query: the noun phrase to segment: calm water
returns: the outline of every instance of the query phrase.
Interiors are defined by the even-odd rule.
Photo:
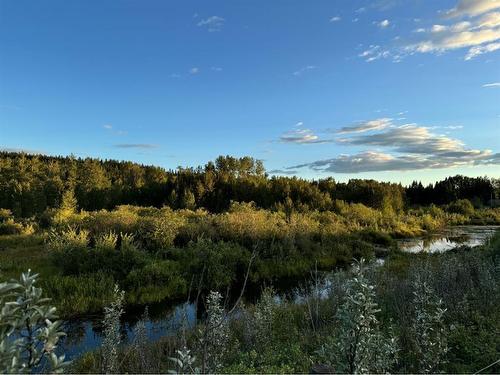
[[[497,230],[500,230],[500,226],[461,226],[451,227],[423,238],[402,239],[397,241],[400,248],[404,251],[414,253],[423,251],[430,252],[444,252],[459,246],[477,246],[489,240]],[[196,308],[194,304],[160,303],[148,306],[150,319],[146,322],[147,335],[151,341],[164,336],[175,335],[179,330],[184,322],[190,327],[194,326],[196,319]],[[88,316],[84,318],[65,322],[64,328],[67,335],[60,343],[58,350],[65,353],[67,359],[73,359],[85,352],[96,349],[102,343],[102,316]],[[134,339],[133,328],[143,313],[143,307],[128,308],[123,320],[122,329],[124,340],[130,342]],[[300,292],[292,293],[292,289],[296,291],[295,287],[290,289],[291,296],[298,304],[302,299]],[[328,292],[328,285],[320,285],[321,294]]]
[[[149,317],[145,324],[147,335],[150,340],[156,340],[165,336],[175,335],[181,328],[184,323],[188,327],[193,327],[196,321],[196,309],[194,304],[190,303],[177,304],[171,303],[160,303],[158,304],[148,305]],[[64,331],[68,334],[60,342],[58,346],[58,350],[60,354],[64,353],[69,360],[73,359],[85,352],[93,350],[100,346],[102,341],[102,316],[96,315],[64,322]],[[134,338],[134,327],[144,312],[143,308],[133,308],[125,313],[122,320],[122,333],[123,341],[128,342],[132,342]]]
[[[500,226],[457,226],[447,228],[424,237],[397,240],[398,245],[401,250],[412,253],[425,252],[433,253],[438,252],[444,252],[460,246],[464,246],[473,247],[478,246],[489,240],[500,227]]]

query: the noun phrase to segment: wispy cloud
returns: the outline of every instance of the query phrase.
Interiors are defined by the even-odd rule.
[[[500,87],[500,82],[493,82],[495,83],[490,83],[484,84],[481,86],[485,88],[492,87]]]
[[[453,18],[465,16],[471,17],[479,15],[496,9],[500,9],[500,1],[496,0],[459,0],[455,7],[446,11],[445,15],[450,18]]]
[[[334,16],[330,18],[330,22],[334,23],[335,22],[339,22],[341,19],[341,17],[339,16]]]
[[[380,59],[384,59],[390,57],[391,55],[390,51],[384,49],[379,45],[370,45],[369,48],[360,53],[358,56],[364,58],[366,62],[370,62],[375,61]]]
[[[268,172],[269,174],[284,175],[294,175],[298,173],[298,171],[290,169],[274,169]]]
[[[105,129],[109,132],[116,135],[123,135],[127,134],[127,132],[122,130],[116,129],[115,128],[112,124],[106,124],[102,126]]]
[[[294,72],[293,73],[294,76],[300,76],[309,71],[316,69],[317,67],[313,65],[308,65]]]
[[[317,135],[310,129],[303,127],[303,122],[298,122],[293,129],[282,134],[280,138],[280,142],[284,143],[299,144],[315,144],[328,143],[334,141],[330,139],[322,139]]]
[[[45,152],[38,150],[29,149],[21,148],[1,147],[0,148],[0,152],[20,153],[22,153],[34,155],[45,154]]]
[[[202,27],[206,28],[209,32],[216,32],[221,30],[224,24],[225,20],[225,19],[219,16],[213,16],[209,17],[198,22],[197,25],[198,27]]]
[[[200,71],[201,70],[197,67],[193,67],[189,70],[189,74],[194,75],[199,73]]]
[[[338,134],[359,133],[376,130],[380,130],[386,128],[392,124],[392,118],[379,118],[381,119],[376,119],[357,123],[357,124],[349,126],[342,127],[341,129],[337,131]]]
[[[356,147],[366,147],[367,150],[351,154],[343,154],[332,158],[291,166],[290,169],[309,168],[318,171],[342,173],[354,173],[376,171],[395,171],[444,168],[463,166],[494,164],[500,164],[500,153],[494,153],[488,149],[480,150],[467,147],[463,141],[445,135],[433,133],[429,127],[413,124],[395,125],[388,119],[367,121],[357,126],[343,128],[338,132],[350,135],[336,140],[342,145]],[[374,126],[362,126],[369,123],[377,124],[379,121],[382,125],[378,128]],[[369,130],[374,130],[369,134],[358,134]]]
[[[131,143],[133,144],[117,144],[113,146],[117,148],[132,149],[152,149],[157,148],[160,146],[153,144],[143,144],[139,143],[135,144]]]
[[[428,28],[420,27],[413,32],[411,37],[398,37],[400,47],[382,47],[378,45],[373,45],[359,55],[368,62],[384,58],[391,58],[395,62],[399,62],[403,58],[410,55],[421,53],[429,53],[440,54],[455,50],[466,50],[463,60],[470,60],[480,55],[500,50],[500,10],[500,0],[460,0],[454,8],[443,11],[436,16],[441,19]],[[390,22],[385,24],[386,19],[377,25],[388,27]]]
[[[500,8],[500,0],[462,0],[458,2],[457,6],[444,12],[447,18],[454,21],[442,24],[435,24],[431,27],[423,30],[424,38],[417,42],[406,46],[405,50],[410,53],[442,53],[452,50],[468,48],[467,52],[464,59],[469,60],[479,55],[500,49],[500,12],[494,12],[493,10]],[[466,17],[466,20],[459,20],[455,21],[453,19]]]

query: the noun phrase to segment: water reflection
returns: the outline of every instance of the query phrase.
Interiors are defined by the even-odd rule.
[[[398,241],[399,247],[404,251],[414,253],[424,251],[432,253],[446,251],[461,245],[474,247],[480,245],[492,237],[495,231],[499,230],[500,226],[461,226],[446,229],[424,238],[404,239]],[[158,303],[149,306],[150,319],[146,323],[147,337],[153,341],[165,336],[171,336],[176,334],[182,326],[184,320],[189,328],[196,324],[197,312],[195,304],[182,303],[177,305],[173,304]],[[66,337],[62,339],[58,349],[60,354],[65,353],[67,359],[73,359],[87,351],[94,350],[99,347],[102,341],[102,316],[86,316],[85,318],[68,321],[64,323],[64,330],[68,333]],[[128,307],[122,323],[122,332],[125,341],[130,342],[134,339],[133,329],[144,311],[143,305],[136,307]],[[275,296],[278,303],[282,302],[285,298],[296,303],[304,303],[307,296],[311,295],[311,285],[305,285],[300,288],[292,288],[288,285]],[[327,278],[320,278],[314,288],[317,293],[316,297],[322,299],[327,296],[331,288],[331,280]],[[383,259],[377,259],[376,264],[383,265]]]
[[[63,328],[67,334],[60,342],[58,347],[58,351],[65,354],[67,359],[71,360],[85,352],[95,349],[101,345],[102,339],[102,316],[96,315],[64,322]],[[196,308],[194,304],[190,303],[184,303],[170,308],[162,303],[162,311],[158,306],[154,305],[149,309],[150,317],[145,323],[147,336],[149,340],[153,341],[165,336],[171,336],[176,334],[179,330],[184,322],[189,327],[193,327],[196,321]],[[127,313],[122,321],[122,336],[125,342],[131,342],[134,338],[134,328],[138,321],[142,313],[137,314],[136,309],[131,308]]]
[[[492,237],[496,231],[500,229],[500,226],[458,226],[444,229],[425,237],[408,239],[402,239],[397,241],[400,249],[405,252],[416,253],[424,251],[429,253],[444,252],[460,246],[464,246],[473,247],[481,245]]]

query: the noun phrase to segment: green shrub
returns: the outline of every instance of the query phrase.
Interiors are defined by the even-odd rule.
[[[64,355],[56,356],[55,351],[60,337],[66,334],[60,330],[61,322],[56,320],[56,308],[48,304],[49,300],[42,297],[42,289],[36,286],[38,275],[28,272],[22,274],[19,280],[0,283],[0,372],[5,373],[26,373],[46,371],[48,366],[53,373],[63,372],[64,367],[69,363],[64,361]],[[41,362],[45,359],[49,365],[41,366]]]
[[[117,246],[118,238],[117,234],[111,231],[107,233],[103,233],[97,236],[95,240],[95,250],[98,251],[111,251],[115,250]]]
[[[101,312],[104,306],[112,300],[113,296],[112,292],[115,283],[114,276],[101,272],[83,275],[63,276],[57,275],[49,277],[43,280],[42,285],[64,316],[70,316],[85,313],[94,313]]]
[[[124,282],[124,285],[127,291],[127,297],[131,302],[138,303],[145,303],[158,302],[168,298],[176,298],[184,296],[187,291],[187,285],[186,280],[182,277],[180,268],[177,262],[166,260],[161,261],[154,261],[139,269],[132,270],[127,276]]]
[[[24,230],[23,224],[17,223],[12,219],[10,218],[2,222],[0,222],[0,235],[11,235],[22,234]]]
[[[473,215],[475,210],[473,204],[467,199],[461,199],[450,203],[447,207],[447,211],[451,213],[461,214],[462,215],[469,216]]]

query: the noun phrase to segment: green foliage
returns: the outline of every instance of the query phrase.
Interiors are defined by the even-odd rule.
[[[10,218],[0,223],[0,235],[7,235],[22,234],[24,230],[23,225],[14,221],[15,220]]]
[[[184,346],[180,349],[176,351],[175,357],[170,357],[169,360],[172,361],[175,366],[175,370],[169,370],[169,374],[195,374],[200,373],[200,368],[195,367],[196,357],[191,354],[191,351]]]
[[[221,156],[199,168],[183,168],[167,171],[161,168],[111,160],[84,159],[71,157],[65,158],[2,152],[0,156],[0,182],[3,188],[0,194],[0,207],[10,209],[16,217],[29,217],[52,212],[54,221],[66,224],[72,220],[77,208],[89,211],[108,209],[121,205],[134,204],[145,206],[197,209],[204,208],[211,212],[222,212],[227,210],[232,202],[255,202],[258,208],[283,210],[289,219],[291,213],[312,210],[327,211],[335,208],[334,200],[341,200],[351,204],[358,203],[389,215],[402,213],[407,203],[411,206],[436,204],[444,205],[460,199],[474,200],[477,207],[489,206],[491,197],[495,198],[498,182],[483,177],[475,178],[455,176],[425,187],[417,182],[406,188],[400,185],[369,180],[353,179],[343,184],[329,178],[317,181],[309,181],[293,177],[268,177],[261,161],[248,157],[237,158],[229,156]]]
[[[379,322],[376,315],[379,311],[375,298],[374,286],[370,284],[366,276],[365,263],[362,261],[353,265],[353,278],[347,282],[345,301],[340,307],[337,313],[337,317],[339,324],[338,337],[333,338],[333,344],[323,346],[320,352],[321,356],[327,360],[339,371],[351,373],[384,373],[390,370],[395,362],[398,349],[395,337],[384,337],[380,331]]]
[[[227,318],[222,303],[222,297],[219,292],[211,291],[206,300],[206,320],[199,334],[197,346],[197,352],[201,362],[201,373],[218,373],[222,367],[224,358],[226,354],[229,337],[229,327]]]
[[[253,318],[253,323],[254,325],[253,330],[255,338],[255,343],[257,348],[265,348],[267,345],[272,334],[274,317],[277,305],[275,299],[275,291],[271,288],[266,288],[262,293],[261,297],[255,307]]]
[[[58,209],[54,213],[53,220],[55,225],[63,225],[68,223],[73,215],[77,212],[77,200],[74,194],[74,191],[70,189],[63,192],[61,199],[61,203]]]
[[[200,285],[204,291],[213,290],[220,290],[228,287],[241,278],[240,272],[246,268],[250,254],[248,250],[234,243],[220,242],[215,243],[209,240],[201,239],[195,242],[191,242],[185,249],[173,251],[174,259],[178,260],[185,275],[185,279],[189,280],[193,279],[194,285]]]
[[[131,236],[125,240],[125,244],[120,250],[116,250],[118,237],[115,233],[111,232],[99,235],[94,241],[94,248],[89,247],[89,232],[83,229],[77,230],[73,228],[60,232],[54,231],[49,234],[48,246],[52,251],[52,259],[55,265],[66,275],[77,275],[94,273],[99,271],[108,273],[114,276],[118,279],[123,279],[132,269],[142,267],[146,262],[145,254],[130,245]]]
[[[208,302],[209,316],[219,318],[200,322],[201,331],[195,330],[180,339],[149,343],[146,351],[156,363],[164,364],[178,373],[194,373],[208,367],[208,359],[214,352],[219,373],[307,373],[313,369],[327,369],[333,372],[345,372],[349,364],[345,349],[352,348],[353,337],[359,338],[356,365],[359,372],[368,371],[375,373],[391,371],[403,373],[434,371],[473,373],[497,360],[499,314],[497,306],[500,300],[499,275],[500,234],[485,248],[431,255],[394,253],[387,258],[384,265],[377,267],[369,265],[347,271],[338,271],[326,278],[327,282],[322,287],[328,291],[321,299],[312,299],[314,291],[304,291],[306,297],[293,302],[282,297],[278,298],[271,289],[267,288],[255,306],[240,306],[237,313],[229,319],[222,308],[219,294],[217,303]],[[123,356],[121,372],[137,372],[136,362],[141,358],[135,354],[129,359]],[[318,317],[314,325],[310,324],[310,315],[308,300],[317,305]],[[82,361],[96,371],[91,359],[86,356]],[[213,336],[204,333],[208,325],[215,327]],[[125,356],[136,351],[124,349],[121,353]],[[155,372],[166,372],[165,368],[156,367]],[[325,349],[322,353],[315,353],[320,345]],[[498,367],[492,366],[489,371],[498,373]],[[228,325],[220,330],[218,321]],[[187,348],[196,348],[195,354]],[[396,355],[399,363],[393,363]],[[443,315],[444,305],[447,309]]]
[[[64,356],[56,356],[55,351],[60,337],[66,334],[60,330],[60,322],[56,321],[55,308],[48,304],[49,299],[42,297],[42,289],[35,286],[38,275],[28,272],[22,274],[19,280],[13,280],[9,282],[0,283],[0,372],[5,373],[30,373],[41,367],[43,359],[49,363],[51,372],[61,372],[68,363],[64,361]]]
[[[414,283],[414,295],[413,304],[415,312],[412,328],[416,347],[417,360],[419,364],[418,372],[423,373],[433,373],[439,368],[448,350],[446,338],[444,319],[444,315],[446,311],[442,306],[442,301],[438,299],[431,287],[419,276]]]
[[[108,252],[116,250],[118,238],[117,234],[113,232],[108,232],[110,233],[105,233],[101,234],[95,239],[95,243],[94,247],[97,252]]]
[[[120,290],[116,284],[113,293],[114,297],[113,300],[109,306],[105,307],[103,324],[104,330],[104,337],[101,348],[101,354],[102,358],[101,369],[102,373],[110,374],[119,372],[118,351],[121,341],[120,322],[120,318],[124,311],[123,310],[124,292]]]
[[[447,206],[447,210],[452,213],[460,214],[466,216],[470,216],[474,214],[475,210],[473,205],[470,200],[466,199],[460,199],[462,200],[458,200],[451,203]]]
[[[172,299],[184,296],[187,291],[187,285],[186,280],[182,277],[182,273],[178,263],[168,260],[155,260],[141,268],[133,269],[126,277],[124,281],[124,287],[128,290],[127,297],[131,302],[138,303],[144,303],[159,302],[168,298]]]
[[[79,315],[85,313],[96,313],[101,312],[105,305],[109,303],[113,297],[112,293],[115,282],[113,276],[102,272],[88,274],[75,276],[64,276],[58,275],[48,276],[42,281],[43,289],[49,291],[53,302],[64,316],[70,316]]]

